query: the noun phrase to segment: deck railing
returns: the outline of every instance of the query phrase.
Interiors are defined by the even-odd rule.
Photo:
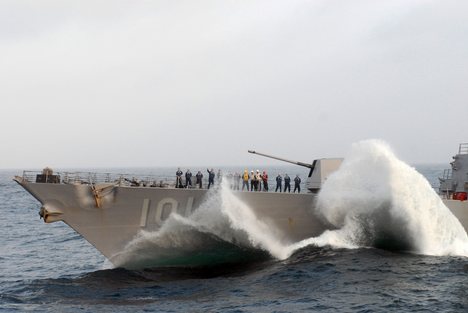
[[[160,187],[175,187],[176,182],[174,177],[163,176],[159,175],[124,174],[118,173],[107,173],[85,172],[54,172],[53,175],[58,176],[58,183],[71,184],[87,184],[91,185],[103,183],[109,183],[121,186],[137,186]],[[37,182],[37,175],[44,175],[43,172],[37,171],[23,171],[23,180],[30,182]],[[195,182],[192,178],[192,184]]]
[[[150,187],[169,187],[174,188],[176,185],[176,176],[152,175],[143,174],[115,173],[80,172],[53,172],[53,174],[48,174],[49,178],[53,176],[54,178],[53,183],[74,184],[81,184],[92,185],[104,183],[114,184],[119,186]],[[44,172],[40,171],[23,171],[22,177],[24,181],[35,183],[35,182],[50,182],[47,176],[43,180],[38,181],[38,176],[45,176]],[[206,174],[202,181],[203,188],[207,188],[208,184],[208,179]],[[192,188],[199,188],[196,184],[196,177],[192,176]],[[181,184],[185,187],[186,180],[183,175]],[[215,178],[215,185],[219,185],[219,180]],[[242,182],[240,182],[240,187],[242,186]]]
[[[452,169],[444,169],[444,170],[443,174],[441,178],[445,180],[453,178],[452,177]]]
[[[55,172],[46,174],[42,171],[23,171],[22,180],[33,183],[39,182],[43,183],[47,182],[69,184],[77,184],[94,185],[104,183],[114,184],[118,186],[149,187],[172,188],[176,187],[176,176],[136,174],[108,173],[86,172]],[[268,183],[269,191],[274,193],[276,185],[275,181],[270,179]],[[208,184],[208,179],[205,174],[202,183],[203,188],[207,188]],[[192,175],[192,188],[199,188],[196,184],[196,177]],[[301,193],[308,192],[305,186],[305,182],[301,182]],[[219,185],[220,181],[218,178],[215,178],[215,186]],[[38,176],[46,176],[44,180],[38,181]],[[181,184],[185,186],[186,181],[183,175]],[[239,190],[242,190],[242,179],[239,182]],[[235,181],[228,183],[234,189]],[[294,182],[291,183],[291,193],[294,188]],[[230,179],[224,176],[223,179]],[[53,179],[47,179],[53,176]],[[263,183],[261,188],[263,191]],[[282,186],[284,187],[284,181]]]

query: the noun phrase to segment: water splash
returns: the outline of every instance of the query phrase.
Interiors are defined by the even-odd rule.
[[[164,266],[211,266],[223,263],[234,263],[264,259],[270,254],[278,258],[284,258],[288,256],[276,236],[276,230],[265,223],[256,218],[248,206],[235,197],[225,182],[218,190],[211,191],[206,200],[195,212],[188,217],[184,217],[178,214],[171,214],[160,229],[153,232],[141,231],[135,239],[129,243],[123,252],[112,258],[113,264],[131,269],[136,268]]]
[[[387,144],[378,140],[369,140],[355,143],[339,170],[329,177],[319,195],[317,205],[324,218],[339,229],[331,231],[326,231],[323,235],[295,244],[295,249],[310,244],[315,244],[321,246],[325,244],[346,248],[359,247],[374,247],[392,250],[401,250],[430,255],[461,255],[468,256],[468,237],[463,227],[444,204],[425,178],[414,169],[398,159]]]
[[[281,243],[281,235],[274,227],[262,220],[223,183],[220,189],[211,192],[204,204],[188,217],[172,214],[158,231],[152,232],[142,231],[127,247],[124,252],[112,260],[114,265],[135,268],[175,265],[189,266],[209,265],[256,260],[270,256],[283,261],[299,249],[309,245],[321,247],[327,246],[350,249],[362,247],[375,247],[389,250],[406,251],[430,255],[459,255],[468,256],[468,236],[460,223],[452,214],[422,175],[397,158],[386,143],[376,140],[369,140],[355,143],[339,170],[329,177],[318,196],[317,207],[323,218],[337,229],[325,231],[322,235],[290,244]]]

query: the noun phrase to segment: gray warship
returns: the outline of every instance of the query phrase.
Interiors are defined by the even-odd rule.
[[[468,143],[461,143],[459,146],[458,153],[452,157],[453,161],[450,162],[451,168],[444,170],[442,177],[439,177],[440,184],[439,187],[439,194],[442,198],[444,203],[459,220],[468,233],[468,200],[467,202],[468,194]]]
[[[181,189],[176,187],[175,182],[149,177],[139,180],[130,176],[114,174],[55,172],[47,168],[40,172],[24,171],[21,176],[15,176],[14,180],[42,204],[39,214],[47,224],[62,221],[71,227],[105,256],[111,263],[116,264],[120,254],[124,251],[129,243],[142,231],[154,232],[160,229],[172,213],[187,217],[205,203],[216,191],[204,189],[191,188]],[[337,158],[324,158],[314,160],[311,164],[289,160],[253,151],[248,152],[287,162],[310,169],[305,185],[308,192],[300,194],[265,192],[254,192],[232,191],[233,195],[248,206],[257,219],[264,221],[279,234],[278,238],[285,243],[294,243],[308,238],[317,236],[334,227],[319,216],[316,207],[317,195],[327,178],[340,167],[343,159]],[[461,144],[450,171],[446,171],[441,179],[440,194],[444,203],[468,231],[468,201],[464,201],[468,190],[468,144]]]

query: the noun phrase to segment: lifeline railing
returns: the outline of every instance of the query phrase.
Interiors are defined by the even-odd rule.
[[[176,187],[176,180],[175,176],[152,175],[142,174],[99,173],[95,172],[56,172],[46,174],[42,171],[23,171],[22,179],[27,182],[36,183],[39,175],[44,175],[55,178],[52,180],[54,183],[96,185],[102,183],[107,183],[119,186],[149,187],[172,188]],[[228,175],[222,177],[228,179],[228,183],[233,190],[242,190],[242,181],[240,180],[236,183],[233,179],[230,183]],[[206,189],[208,185],[208,179],[205,174],[202,180],[203,189]],[[275,184],[273,181],[269,181],[268,185],[270,193],[274,191]],[[192,188],[199,188],[196,184],[196,177],[192,175]],[[218,186],[220,182],[217,177],[215,180],[215,186]],[[186,183],[185,177],[182,177],[182,186]],[[302,190],[306,190],[304,183],[301,183]],[[46,177],[43,183],[50,182]],[[233,186],[238,185],[238,189]]]
[[[444,169],[444,170],[443,174],[441,178],[445,180],[453,178],[452,177],[452,169]]]
[[[127,174],[113,173],[80,172],[79,172],[54,172],[53,175],[58,176],[57,183],[72,184],[86,184],[93,185],[103,183],[115,184],[121,186],[167,187],[174,187],[176,184],[175,178],[166,176],[156,175]],[[23,180],[29,182],[37,182],[37,176],[44,173],[40,171],[23,171]],[[192,177],[192,184],[193,186],[195,181]]]

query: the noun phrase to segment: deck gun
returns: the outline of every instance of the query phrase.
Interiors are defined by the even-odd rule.
[[[304,163],[305,162],[294,161],[262,153],[252,150],[248,150],[249,153],[254,154],[260,155],[266,157],[293,164],[304,167],[309,168],[310,170],[308,177],[305,183],[307,190],[312,193],[317,193],[320,189],[322,185],[331,173],[337,170],[341,164],[343,160],[342,158],[329,158],[315,159],[312,164]]]

